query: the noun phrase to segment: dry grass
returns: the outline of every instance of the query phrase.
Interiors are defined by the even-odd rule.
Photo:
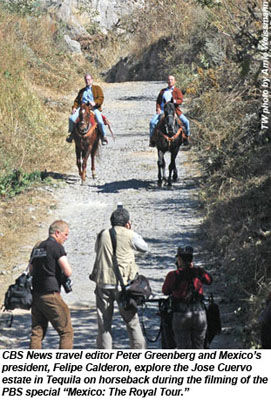
[[[70,151],[64,140],[67,130],[67,116],[71,106],[70,99],[66,99],[64,95],[68,90],[72,90],[82,77],[83,72],[91,68],[83,58],[69,57],[57,47],[54,41],[56,30],[55,25],[44,17],[39,19],[29,19],[7,14],[0,12],[1,30],[2,39],[0,43],[1,56],[0,65],[0,107],[1,111],[0,134],[0,147],[1,151],[0,166],[2,174],[14,169],[21,169],[27,172],[35,170],[53,169],[57,160],[61,160],[61,166],[64,170],[68,163]]]
[[[130,39],[129,48],[130,52],[139,55],[146,49],[155,43],[156,43],[162,38],[171,37],[177,41],[182,43],[186,43],[191,35],[191,28],[199,22],[204,14],[204,12],[201,7],[197,6],[195,3],[189,6],[184,2],[180,2],[179,0],[165,0],[158,2],[155,0],[150,0],[145,2],[143,6],[137,10],[131,15],[123,18],[120,25],[126,33],[130,33],[129,41]],[[164,50],[164,58],[170,57],[170,53]]]
[[[4,294],[9,284],[13,283],[14,278],[13,273],[19,275],[17,269],[13,270],[14,267],[19,267],[21,271],[26,268],[31,250],[31,246],[42,237],[46,237],[49,225],[52,221],[55,203],[54,199],[50,192],[45,189],[34,188],[13,198],[0,201],[0,269],[1,273],[0,278],[0,302],[2,302]]]
[[[64,173],[74,162],[74,149],[64,141],[67,134],[68,117],[75,94],[83,83],[82,76],[87,71],[92,72],[96,70],[82,57],[71,57],[58,46],[56,26],[45,17],[37,18],[26,18],[8,14],[0,9],[0,50],[1,54],[0,63],[0,179],[15,169],[20,170],[24,173],[47,170],[53,172]],[[13,198],[3,197],[0,201],[0,266],[1,296],[5,292],[7,285],[12,283],[14,277],[12,270],[14,266],[27,265],[31,244],[35,243],[39,237],[47,234],[48,225],[53,217],[54,199],[43,184],[42,188],[33,187],[25,192]]]
[[[228,58],[219,66],[210,67],[207,62],[205,68],[198,68],[194,80],[190,82],[190,93],[195,94],[195,99],[190,103],[192,124],[195,128],[197,147],[206,177],[200,195],[206,210],[206,218],[203,228],[208,239],[209,251],[213,254],[220,265],[229,289],[228,296],[240,304],[239,318],[243,319],[245,347],[259,347],[258,322],[257,317],[271,282],[270,265],[271,261],[270,242],[271,212],[270,135],[266,132],[260,132],[260,121],[261,97],[259,69],[261,65],[260,59],[256,52],[254,39],[259,29],[257,17],[252,17],[252,13],[248,11],[247,5],[235,0],[227,4],[226,8],[211,9],[212,25],[228,36]],[[251,43],[243,30],[244,26],[249,30]],[[248,64],[243,53],[244,48],[250,59]],[[242,26],[238,23],[242,18]]]

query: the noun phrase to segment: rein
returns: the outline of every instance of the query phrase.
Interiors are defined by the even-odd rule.
[[[174,125],[175,123],[176,119],[179,126],[179,128],[178,130],[172,137],[168,136],[168,128],[166,124],[164,123],[165,126],[164,127],[165,131],[161,130],[158,126],[158,131],[164,138],[168,143],[169,147],[171,145],[173,141],[177,139],[180,135],[182,133],[183,135],[183,130],[182,125],[178,118],[176,118],[176,114],[174,114]],[[165,118],[167,117],[163,116],[163,120],[167,119]],[[162,119],[161,120],[162,122]]]
[[[143,305],[145,306],[142,311],[142,316],[141,325],[143,334],[148,342],[151,343],[156,343],[159,338],[161,334],[161,322],[157,335],[152,338],[149,336],[148,336],[146,328],[144,322],[144,310],[146,306],[146,304]]]
[[[170,137],[167,135],[161,130],[159,130],[159,131],[164,138],[166,139],[170,146],[174,140],[176,140],[183,131],[183,129],[180,122],[179,122],[177,118],[177,121],[180,127],[174,136]]]

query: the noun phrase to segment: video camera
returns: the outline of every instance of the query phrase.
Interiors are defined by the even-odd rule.
[[[65,276],[63,273],[62,276],[61,283],[66,293],[70,293],[72,290],[72,282],[70,278]]]

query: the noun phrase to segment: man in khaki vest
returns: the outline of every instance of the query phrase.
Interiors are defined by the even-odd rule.
[[[117,282],[113,267],[113,249],[109,229],[99,232],[95,245],[96,257],[92,273],[91,272],[90,279],[96,282],[96,290],[95,288],[98,325],[97,346],[98,349],[112,349],[112,340],[111,329],[114,306],[114,300],[118,302],[120,313],[126,325],[131,349],[145,349],[145,340],[141,328],[137,312],[133,310],[124,310],[118,301],[117,296],[120,289]],[[134,251],[147,252],[148,246],[142,237],[131,229],[131,223],[128,211],[121,206],[119,206],[112,214],[110,219],[112,227],[114,227],[116,232],[116,254],[120,271],[125,285],[128,281],[133,279],[138,271],[135,261]]]

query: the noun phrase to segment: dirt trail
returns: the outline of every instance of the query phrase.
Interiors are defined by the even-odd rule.
[[[157,187],[157,151],[148,147],[148,129],[149,121],[155,110],[155,100],[158,92],[163,85],[163,82],[130,82],[117,84],[104,85],[105,101],[104,112],[111,122],[116,138],[115,143],[108,132],[109,145],[101,148],[96,167],[97,171],[97,180],[92,180],[89,165],[87,182],[82,186],[78,177],[76,166],[70,173],[65,185],[55,191],[58,206],[53,217],[64,219],[70,223],[70,236],[65,245],[73,270],[73,292],[63,296],[71,308],[75,335],[75,348],[95,348],[96,326],[94,284],[88,279],[94,260],[94,246],[96,235],[101,229],[109,227],[109,219],[118,202],[122,202],[125,208],[130,211],[133,229],[144,236],[149,245],[150,251],[145,255],[137,255],[137,262],[142,273],[148,277],[154,294],[160,297],[162,283],[168,271],[174,268],[174,256],[178,245],[192,245],[195,250],[195,260],[198,265],[203,265],[203,252],[199,230],[202,218],[197,198],[199,172],[195,163],[192,162],[188,152],[180,151],[177,160],[179,180],[171,189]],[[28,347],[30,320],[29,313],[17,312],[13,327],[9,329],[3,328],[1,333],[0,346],[17,347]],[[222,311],[224,330],[213,342],[213,348],[239,348],[235,336],[230,335],[233,311],[228,304]],[[114,348],[128,348],[126,333],[117,311],[114,321]],[[151,305],[145,313],[144,320],[149,335],[154,337],[158,330],[159,320],[156,307]],[[44,344],[44,348],[56,348],[58,339],[54,331],[50,329]],[[148,347],[161,348],[160,341],[150,343]],[[212,291],[217,294],[218,284],[214,283]],[[217,271],[211,270],[215,279]]]

